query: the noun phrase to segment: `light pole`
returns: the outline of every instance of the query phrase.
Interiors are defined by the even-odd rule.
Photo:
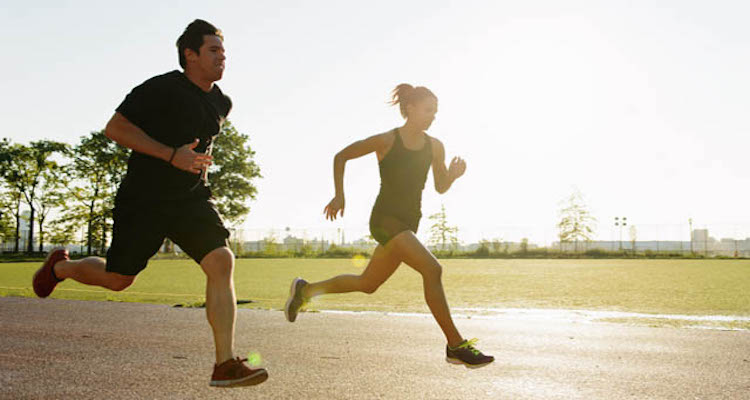
[[[693,235],[692,222],[693,222],[692,218],[689,218],[689,222],[690,236],[690,252],[692,255],[694,251],[693,246]]]
[[[622,251],[622,227],[627,226],[627,217],[615,217],[614,220],[615,227],[619,227],[619,250]]]

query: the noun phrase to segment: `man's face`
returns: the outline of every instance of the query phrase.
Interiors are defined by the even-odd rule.
[[[218,36],[212,35],[203,35],[203,43],[198,54],[187,48],[186,55],[188,62],[193,64],[195,71],[199,73],[203,78],[212,82],[220,80],[224,72],[226,56],[222,41]]]

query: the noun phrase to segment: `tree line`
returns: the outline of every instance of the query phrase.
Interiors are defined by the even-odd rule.
[[[13,252],[43,252],[44,244],[63,245],[76,243],[76,232],[84,231],[85,254],[103,254],[112,230],[112,210],[117,189],[125,175],[130,151],[111,140],[100,130],[81,137],[75,145],[49,140],[32,141],[28,144],[13,143],[7,138],[0,139],[0,243],[13,243]],[[230,121],[225,121],[214,144],[214,163],[209,170],[209,181],[217,207],[229,225],[239,224],[249,212],[248,200],[255,198],[257,191],[254,180],[261,177],[260,169],[254,160],[254,152],[248,142],[250,137],[237,131]],[[20,248],[22,222],[25,218],[29,228],[25,238],[25,248]]]

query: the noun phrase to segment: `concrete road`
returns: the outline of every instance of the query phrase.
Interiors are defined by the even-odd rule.
[[[213,360],[213,345],[203,309],[179,309],[159,305],[18,298],[0,298],[0,398],[9,399],[344,399],[750,399],[750,332],[638,327],[601,323],[555,322],[501,317],[489,320],[458,318],[456,322],[465,336],[481,338],[480,348],[498,358],[494,364],[476,371],[444,362],[444,341],[437,326],[430,316],[400,316],[377,314],[304,313],[294,325],[286,322],[282,312],[243,310],[238,313],[236,347],[241,355],[258,352],[271,377],[260,386],[234,389],[215,389],[208,386]]]

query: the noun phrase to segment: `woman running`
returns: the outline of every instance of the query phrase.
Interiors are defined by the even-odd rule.
[[[341,150],[334,158],[335,196],[325,208],[326,219],[333,220],[344,214],[345,200],[343,185],[346,161],[375,152],[378,158],[381,181],[381,188],[370,217],[370,232],[378,244],[367,267],[361,275],[340,275],[321,282],[309,283],[300,278],[293,279],[290,296],[285,307],[285,315],[290,322],[294,322],[301,307],[311,298],[322,294],[356,292],[372,293],[391,276],[403,261],[422,275],[426,303],[447,338],[446,354],[448,362],[473,367],[484,366],[494,361],[494,357],[483,354],[474,347],[476,339],[464,340],[453,323],[441,281],[441,264],[415,236],[421,216],[421,197],[429,170],[432,165],[435,187],[439,193],[445,193],[456,179],[463,175],[467,163],[455,156],[446,170],[444,146],[438,139],[428,136],[425,132],[434,120],[438,105],[436,96],[427,88],[401,84],[393,90],[391,105],[399,104],[401,115],[407,120],[403,126],[356,142]]]

